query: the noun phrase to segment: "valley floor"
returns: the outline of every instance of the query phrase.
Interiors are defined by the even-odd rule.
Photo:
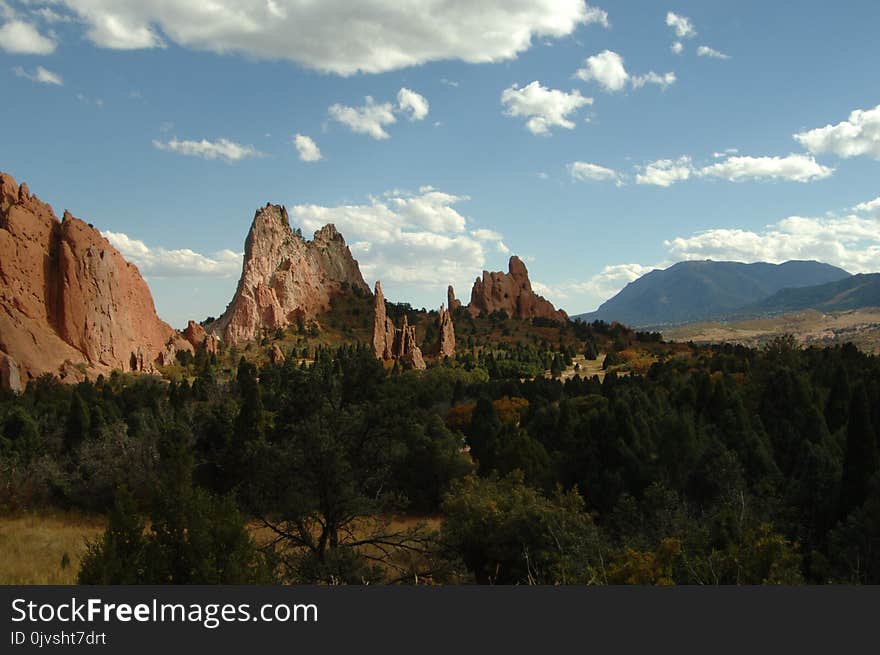
[[[772,318],[746,320],[730,323],[706,322],[672,328],[663,331],[664,338],[673,341],[692,341],[698,344],[719,343],[734,343],[752,347],[760,346],[778,336],[792,333],[803,345],[829,346],[852,342],[863,351],[874,354],[880,354],[880,308],[865,308],[856,310],[828,313],[808,310]]]

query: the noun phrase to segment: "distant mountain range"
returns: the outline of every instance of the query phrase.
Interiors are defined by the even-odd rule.
[[[851,275],[843,269],[815,261],[790,261],[782,264],[725,262],[705,261],[680,262],[664,270],[654,270],[632,282],[593,312],[573,317],[587,321],[602,320],[608,322],[615,321],[640,328],[679,325],[708,320],[718,320],[776,314],[810,308],[825,310],[853,308],[880,304],[880,275]]]

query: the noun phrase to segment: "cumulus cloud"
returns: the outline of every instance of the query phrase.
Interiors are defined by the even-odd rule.
[[[664,187],[668,187],[677,182],[689,179],[693,172],[693,168],[690,157],[683,156],[677,159],[662,159],[651,162],[643,166],[637,167],[636,183],[642,185],[652,185]]]
[[[575,76],[584,81],[596,81],[606,92],[618,92],[624,90],[630,84],[635,90],[649,84],[656,84],[664,88],[676,82],[676,75],[671,72],[661,75],[651,71],[643,75],[632,75],[626,70],[622,56],[614,51],[606,50],[589,57],[584,61],[584,66],[575,72]]]
[[[389,102],[377,104],[371,96],[366,96],[364,105],[360,107],[351,107],[337,103],[330,106],[328,112],[333,119],[347,126],[354,132],[368,135],[377,140],[387,139],[391,136],[385,131],[384,126],[396,123],[396,117],[393,111],[393,105]]]
[[[855,211],[861,213],[875,213],[880,215],[880,197],[875,198],[875,199],[857,204],[853,209]]]
[[[704,231],[688,237],[677,237],[664,242],[673,260],[694,259],[711,259],[750,262],[762,261],[778,263],[794,259],[812,259],[839,266],[853,273],[876,272],[880,254],[880,223],[877,219],[848,215],[827,217],[788,217],[759,231],[723,228]]]
[[[571,290],[578,293],[587,294],[596,298],[606,299],[614,295],[629,283],[657,267],[647,266],[636,263],[625,263],[627,264],[606,265],[598,274],[594,275],[586,281],[569,285]]]
[[[683,43],[680,41],[675,41],[670,47],[671,51],[675,54],[682,54],[684,47]]]
[[[794,154],[783,157],[776,156],[772,157],[731,156],[724,161],[707,166],[699,170],[699,176],[714,177],[735,181],[765,179],[778,179],[801,182],[803,183],[826,178],[832,175],[834,169],[822,165],[816,162],[813,157],[799,154]]]
[[[192,156],[210,160],[221,159],[231,163],[243,159],[262,156],[262,153],[252,146],[239,144],[224,138],[213,141],[203,139],[199,141],[189,140],[180,140],[174,138],[168,141],[153,140],[154,147],[160,150],[172,152],[187,156]]]
[[[500,233],[489,229],[476,227],[456,209],[468,197],[446,193],[426,185],[416,192],[392,191],[369,199],[368,203],[331,206],[303,204],[290,208],[291,220],[297,221],[307,230],[315,230],[329,222],[333,222],[346,237],[366,279],[379,279],[392,285],[416,287],[423,289],[444,289],[449,282],[463,288],[485,265],[488,247],[502,253],[507,251]]]
[[[87,25],[86,37],[99,47],[118,49],[162,48],[167,40],[183,47],[220,53],[242,53],[256,58],[287,59],[316,70],[344,75],[387,72],[432,61],[459,60],[471,63],[489,63],[513,59],[530,48],[536,39],[567,37],[584,24],[608,25],[607,13],[580,0],[534,0],[528,3],[493,0],[466,3],[413,0],[403,4],[395,0],[372,0],[360,3],[354,12],[350,0],[323,0],[317,3],[286,0],[61,0]]]
[[[733,155],[736,149],[729,149],[723,153],[713,153],[713,157],[722,160],[703,167],[695,167],[690,157],[684,156],[677,159],[662,159],[637,167],[636,183],[668,187],[677,182],[687,180],[692,177],[714,178],[723,179],[733,182],[767,180],[784,180],[804,183],[824,179],[832,175],[835,169],[818,164],[812,156],[797,154],[785,156],[766,156],[758,157]]]
[[[37,66],[34,72],[30,73],[20,66],[13,68],[14,75],[39,83],[44,84],[63,86],[63,79],[60,75],[49,70],[41,66]]]
[[[574,114],[582,107],[594,103],[592,98],[582,96],[578,89],[567,92],[543,87],[539,81],[535,81],[521,88],[515,84],[503,91],[501,95],[501,102],[505,109],[505,114],[509,116],[527,118],[526,125],[527,129],[536,135],[549,135],[550,128],[558,126],[567,129],[574,129],[575,123],[569,119],[569,115]]]
[[[666,25],[672,28],[679,39],[695,37],[697,33],[690,19],[684,16],[669,11],[666,16]]]
[[[612,169],[588,162],[578,161],[569,163],[568,167],[571,177],[576,180],[583,181],[610,181],[621,182],[621,177],[619,173]]]
[[[391,102],[377,103],[372,96],[365,96],[365,104],[359,107],[353,107],[337,103],[328,108],[328,113],[332,119],[347,126],[354,132],[368,135],[377,140],[382,140],[390,138],[390,134],[385,130],[385,126],[391,125],[397,122],[396,112],[408,115],[410,121],[421,121],[429,114],[429,102],[423,95],[404,87],[398,91],[396,108]]]
[[[831,153],[843,158],[866,155],[880,160],[880,104],[872,109],[852,111],[847,120],[834,125],[830,125],[795,134],[794,138],[812,153],[816,154]]]
[[[322,154],[319,148],[313,139],[308,136],[300,134],[296,134],[294,138],[294,144],[298,152],[300,160],[306,162],[316,162],[322,160]]]
[[[414,121],[422,120],[429,114],[429,101],[422,95],[405,87],[400,89],[397,95],[398,105],[401,112],[409,113],[409,120]]]
[[[629,80],[629,75],[624,66],[623,59],[618,53],[609,50],[605,50],[597,54],[590,56],[585,60],[583,68],[576,70],[575,75],[583,81],[595,81],[604,89],[611,92],[624,90]]]
[[[56,50],[57,44],[52,38],[42,35],[32,24],[19,20],[9,20],[0,27],[0,48],[12,54],[35,55],[47,55],[52,53]]]
[[[100,232],[123,256],[127,260],[137,265],[143,275],[157,277],[182,277],[201,276],[230,278],[238,276],[242,269],[243,253],[225,249],[207,256],[186,248],[170,250],[159,247],[150,248],[145,242],[130,237],[124,233],[108,231]]]
[[[704,45],[700,45],[697,50],[697,55],[702,57],[706,57],[720,59],[725,60],[730,59],[730,56],[720,51],[714,49]]]

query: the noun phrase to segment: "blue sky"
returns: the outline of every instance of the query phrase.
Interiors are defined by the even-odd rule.
[[[244,239],[257,206],[284,203],[307,235],[324,222],[335,222],[351,245],[369,284],[380,278],[388,298],[428,307],[440,305],[449,282],[466,301],[473,280],[483,269],[502,270],[512,252],[525,259],[537,289],[571,313],[591,310],[638,274],[685,258],[759,261],[816,258],[857,272],[880,271],[880,4],[874,1],[781,3],[688,1],[658,2],[555,0],[510,1],[372,0],[357,5],[339,0],[311,3],[282,0],[0,0],[0,67],[5,97],[0,110],[0,166],[53,206],[94,223],[148,278],[160,315],[176,326],[222,312],[235,289]]]

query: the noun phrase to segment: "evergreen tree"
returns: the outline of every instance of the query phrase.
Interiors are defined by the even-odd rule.
[[[865,500],[870,479],[880,468],[876,435],[870,421],[870,409],[864,384],[860,383],[855,387],[850,405],[847,429],[846,449],[844,458],[839,509],[839,516],[843,517]]]

